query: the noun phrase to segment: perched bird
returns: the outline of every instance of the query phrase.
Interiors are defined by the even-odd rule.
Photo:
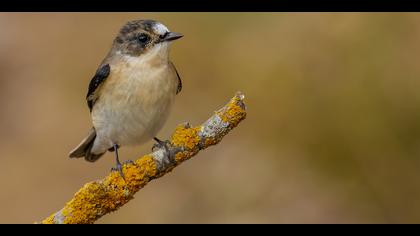
[[[175,95],[181,91],[182,87],[181,79],[174,65],[169,59],[169,52],[172,41],[181,38],[183,35],[171,31],[163,24],[153,20],[135,20],[127,23],[121,28],[108,54],[102,62],[90,82],[86,99],[91,115],[93,126],[87,135],[75,149],[68,154],[72,158],[79,158],[83,157],[90,162],[97,161],[106,151],[115,151],[116,163],[114,170],[118,170],[123,178],[122,167],[118,155],[118,150],[121,146],[132,145],[139,145],[153,138],[162,146],[164,142],[155,137],[167,119],[174,101]]]

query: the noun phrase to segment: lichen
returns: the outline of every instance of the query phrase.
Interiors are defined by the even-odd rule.
[[[239,122],[245,118],[246,114],[246,112],[243,106],[242,99],[243,98],[239,96],[235,96],[228,104],[225,108],[215,113],[225,122],[228,122],[232,128],[236,126]]]
[[[133,198],[134,193],[147,184],[157,173],[155,162],[151,156],[146,156],[134,162],[136,164],[124,165],[123,169],[125,181],[118,172],[113,172],[101,181],[92,182],[87,184],[75,194],[74,198],[66,204],[61,213],[64,217],[64,223],[68,224],[81,223],[92,223],[101,216],[107,213],[115,210]],[[54,216],[50,217],[45,221],[53,223]]]
[[[55,214],[53,214],[51,215],[40,223],[44,224],[53,224],[55,223],[54,218]]]
[[[184,152],[180,152],[176,153],[175,157],[175,161],[178,163],[180,163],[190,158],[194,155],[194,153],[189,151],[182,151]]]
[[[213,137],[208,137],[210,138],[206,138],[204,142],[204,146],[206,147],[217,144],[218,141]]]
[[[196,148],[200,141],[200,138],[198,134],[201,128],[200,126],[198,127],[188,128],[183,125],[178,125],[175,130],[175,131],[172,136],[171,141],[173,145],[179,147],[183,147],[186,149],[192,150],[192,149]]]

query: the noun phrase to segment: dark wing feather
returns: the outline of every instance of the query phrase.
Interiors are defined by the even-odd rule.
[[[89,84],[88,92],[86,98],[89,109],[92,111],[93,106],[98,98],[98,93],[99,89],[109,75],[110,73],[110,68],[109,64],[105,64],[98,69]]]
[[[172,62],[171,61],[171,65],[175,71],[177,75],[178,81],[178,85],[176,93],[177,95],[180,91],[181,93],[182,87],[182,83],[181,78],[176,68]]]

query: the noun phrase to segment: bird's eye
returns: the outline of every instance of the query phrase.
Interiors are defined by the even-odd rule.
[[[143,44],[147,43],[149,41],[149,37],[148,35],[143,33],[144,34],[140,34],[137,38],[137,41]]]

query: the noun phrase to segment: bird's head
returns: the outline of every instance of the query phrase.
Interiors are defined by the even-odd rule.
[[[183,35],[179,33],[171,32],[166,26],[159,22],[152,20],[134,20],[126,23],[120,30],[117,36],[114,41],[113,46],[115,51],[124,55],[135,56],[140,56],[145,54],[149,51],[153,49],[161,51],[161,53],[167,53],[169,49],[169,44],[174,40],[181,38]]]

